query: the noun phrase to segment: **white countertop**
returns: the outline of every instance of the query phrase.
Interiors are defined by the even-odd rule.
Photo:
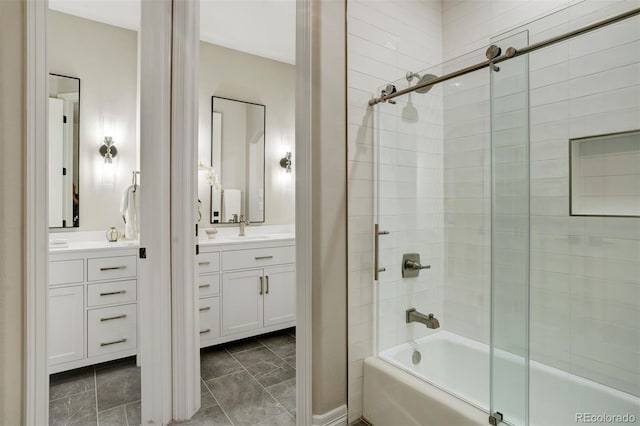
[[[241,237],[236,234],[234,235],[217,235],[214,239],[210,239],[205,235],[201,235],[198,242],[201,247],[224,245],[230,245],[232,246],[255,243],[276,243],[288,241],[295,241],[295,234],[291,233],[274,233],[270,234],[260,234],[248,235]]]
[[[133,249],[138,248],[139,244],[138,240],[110,242],[105,239],[104,241],[69,241],[64,245],[49,245],[49,254],[74,252],[79,251],[96,251],[108,249],[110,250],[115,249]]]
[[[202,247],[225,247],[230,246],[236,248],[243,245],[247,245],[251,247],[260,246],[276,243],[295,242],[295,236],[292,225],[285,226],[254,226],[246,228],[246,236],[240,237],[238,233],[239,229],[235,227],[219,227],[215,238],[209,239],[204,229],[201,229],[198,244]],[[135,249],[139,247],[139,240],[122,240],[115,242],[107,241],[103,231],[78,231],[76,232],[57,232],[49,234],[50,242],[56,240],[66,242],[61,245],[49,244],[49,254],[60,254],[74,252]]]

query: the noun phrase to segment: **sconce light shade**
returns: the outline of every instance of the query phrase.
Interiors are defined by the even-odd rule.
[[[280,166],[285,169],[287,173],[291,173],[292,169],[292,154],[291,152],[287,152],[285,156],[280,160]]]
[[[99,149],[100,155],[104,158],[104,162],[109,164],[112,163],[113,158],[117,156],[118,151],[114,145],[114,142],[111,136],[105,136],[103,144]]]

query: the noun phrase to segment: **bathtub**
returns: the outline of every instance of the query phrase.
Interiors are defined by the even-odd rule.
[[[489,346],[446,331],[440,331],[417,341],[398,346],[366,359],[364,369],[364,417],[376,426],[402,426],[406,425],[437,426],[488,425],[490,387],[489,372]],[[640,398],[546,365],[530,360],[529,379],[529,424],[533,426],[556,426],[582,424],[597,421],[608,424],[640,424]],[[503,413],[506,422],[516,425],[524,424],[523,392],[525,381],[524,358],[497,349],[495,364],[500,382],[494,394],[496,409]],[[412,358],[415,349],[421,353],[421,361],[414,365]]]

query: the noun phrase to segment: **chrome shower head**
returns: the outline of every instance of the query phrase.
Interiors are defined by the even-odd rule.
[[[417,84],[418,85],[432,81],[438,78],[436,75],[432,74],[425,74],[424,76],[420,77],[420,78]],[[427,93],[431,90],[433,86],[427,86],[422,88],[416,89],[416,92],[423,94]]]

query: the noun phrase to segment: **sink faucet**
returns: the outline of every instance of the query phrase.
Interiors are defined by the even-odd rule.
[[[248,219],[246,219],[244,215],[240,215],[239,224],[239,236],[245,236],[245,226],[248,226],[250,223]]]
[[[440,327],[439,322],[432,313],[425,315],[419,312],[414,308],[411,308],[406,310],[406,323],[418,322],[424,324],[427,328],[432,329],[436,329]]]

